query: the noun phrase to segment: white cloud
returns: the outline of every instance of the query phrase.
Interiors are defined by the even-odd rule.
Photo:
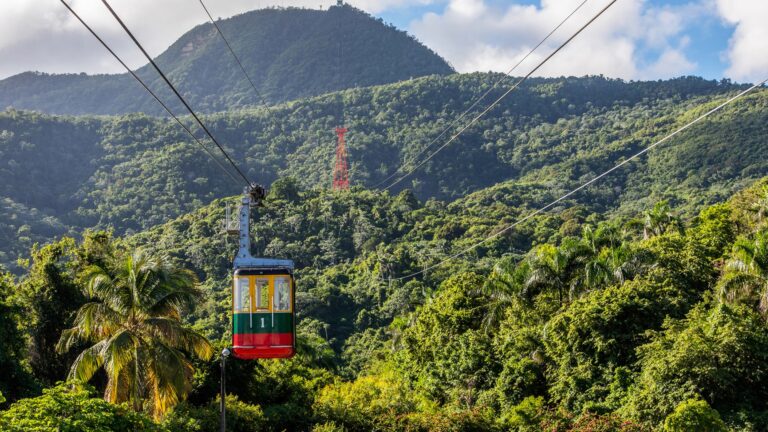
[[[725,55],[730,65],[726,72],[728,77],[741,81],[760,81],[768,76],[768,0],[717,0],[717,9],[724,20],[731,24],[737,26],[729,43],[729,50]]]
[[[702,7],[694,4],[675,7],[654,7],[642,0],[620,0],[535,74],[541,76],[599,74],[630,79],[651,78],[663,78],[689,73],[695,70],[696,64],[685,56],[685,28],[698,14],[705,13]],[[484,0],[451,0],[447,9],[441,14],[429,14],[411,23],[410,30],[421,40],[447,58],[459,71],[490,70],[506,72],[579,4],[581,0],[541,0],[538,5],[513,4],[503,7],[493,6]],[[606,5],[609,0],[589,0],[548,42],[526,60],[514,74],[521,75],[527,72]]]
[[[122,72],[121,68],[114,60],[66,9],[58,0],[1,0],[0,8],[0,78],[29,70],[61,73],[66,72],[110,73]],[[207,18],[197,0],[114,0],[110,3],[153,56],[159,54],[184,33],[196,25],[206,22]],[[133,68],[142,65],[145,61],[99,0],[66,0]],[[227,17],[255,9],[273,6],[290,7],[326,8],[335,4],[337,0],[230,0],[222,1],[208,0],[206,4],[214,17]],[[377,13],[388,9],[413,5],[429,4],[434,0],[349,0],[345,2],[372,13]]]
[[[666,77],[691,73],[696,69],[696,64],[689,60],[680,49],[669,48],[664,50],[657,60],[646,68],[643,72],[647,78]]]

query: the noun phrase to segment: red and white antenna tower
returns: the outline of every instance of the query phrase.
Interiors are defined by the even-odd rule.
[[[343,127],[338,127],[335,129],[338,139],[336,150],[336,158],[333,173],[333,190],[348,190],[349,186],[347,152],[345,142],[345,134],[349,130]]]

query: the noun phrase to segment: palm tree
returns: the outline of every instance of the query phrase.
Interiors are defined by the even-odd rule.
[[[676,216],[672,214],[667,200],[656,203],[652,209],[644,213],[643,234],[644,239],[663,234],[673,227],[682,233],[683,228],[682,221]]]
[[[628,243],[623,243],[613,247],[604,249],[600,254],[599,259],[603,264],[608,276],[607,277],[608,283],[615,283],[620,284],[637,276],[653,266],[652,259],[652,254],[646,250],[632,248]]]
[[[173,267],[167,257],[152,257],[140,250],[109,261],[108,265],[91,267],[88,272],[88,295],[91,300],[78,309],[73,327],[63,332],[58,345],[59,351],[64,352],[81,343],[94,344],[78,355],[71,368],[69,378],[84,382],[89,381],[98,370],[103,368],[108,378],[104,395],[105,400],[114,403],[130,402],[135,410],[147,409],[156,419],[160,417],[179,401],[185,399],[190,387],[193,367],[187,356],[188,352],[202,359],[209,359],[213,353],[213,347],[203,336],[184,326],[181,321],[181,311],[199,297],[194,273]]]
[[[760,194],[752,206],[751,209],[756,215],[757,222],[762,222],[765,218],[768,213],[768,185],[764,185],[761,189]]]
[[[582,239],[596,256],[603,247],[614,247],[624,241],[627,237],[626,233],[622,231],[621,226],[617,223],[600,222],[596,228],[591,225],[585,225],[582,231]]]
[[[603,258],[604,254],[600,252],[606,249],[612,249],[622,242],[622,233],[618,225],[612,224],[602,223],[595,229],[590,225],[586,225],[582,232],[582,239],[584,250],[582,254],[583,262],[583,267],[581,271],[579,283],[586,285],[586,288],[597,288],[605,285],[611,282],[611,271],[609,265]]]
[[[484,320],[484,325],[487,330],[493,327],[501,321],[507,308],[519,301],[526,303],[533,299],[526,296],[531,293],[522,290],[523,281],[526,276],[528,268],[527,263],[523,262],[518,265],[510,258],[505,258],[496,263],[491,274],[484,285],[482,289],[488,300],[486,307],[487,309]]]
[[[761,313],[765,314],[768,310],[768,229],[763,229],[755,234],[753,239],[741,238],[735,242],[730,256],[725,265],[725,271],[720,283],[720,294],[721,300],[731,302],[744,302],[756,304]]]
[[[563,303],[567,291],[569,300],[574,298],[580,287],[583,288],[582,279],[577,277],[582,270],[591,253],[589,248],[579,239],[570,238],[564,240],[559,247],[547,244],[538,247],[528,259],[529,270],[523,285],[523,292],[529,297],[536,293],[548,290],[557,292],[559,301]]]

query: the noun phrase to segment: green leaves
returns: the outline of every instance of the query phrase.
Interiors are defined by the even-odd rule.
[[[60,383],[55,387],[44,390],[42,396],[22,400],[14,404],[6,411],[0,412],[0,426],[4,431],[13,432],[37,431],[44,432],[100,432],[104,431],[125,432],[165,432],[164,428],[154,423],[146,416],[131,411],[122,406],[116,406],[98,398],[94,398],[92,389],[78,385]]]
[[[556,315],[548,322],[544,339],[546,354],[552,365],[548,372],[549,392],[554,400],[577,413],[588,404],[602,404],[610,395],[610,388],[616,367],[633,367],[637,360],[635,349],[647,340],[646,331],[659,329],[667,316],[682,318],[692,304],[686,293],[664,281],[648,277],[587,294]]]
[[[641,372],[628,400],[627,411],[631,416],[657,425],[681,403],[693,397],[703,398],[722,414],[734,418],[738,412],[745,412],[747,417],[757,415],[752,421],[760,421],[755,425],[759,429],[764,428],[758,413],[765,409],[765,401],[768,395],[768,327],[762,317],[754,311],[740,305],[700,304],[683,321],[668,321],[663,332],[653,334],[653,340],[639,349]]]
[[[720,284],[719,294],[724,301],[735,303],[744,303],[757,307],[760,312],[764,314],[768,311],[768,229],[764,228],[747,238],[739,238],[734,244],[728,260],[726,261],[724,274]]]
[[[699,399],[690,399],[681,403],[675,408],[674,412],[665,419],[663,427],[663,432],[686,432],[690,431],[713,432],[726,432],[728,429],[717,411],[711,408],[707,402]]]
[[[182,309],[190,305],[200,294],[195,285],[196,279],[192,272],[173,266],[166,256],[153,256],[139,250],[107,257],[106,266],[90,266],[86,272],[89,279],[88,292],[92,300],[80,307],[76,315],[73,327],[63,332],[58,345],[60,351],[66,351],[81,342],[95,343],[76,358],[71,368],[70,377],[87,383],[99,369],[104,368],[108,378],[104,398],[113,403],[131,402],[136,410],[146,408],[157,419],[185,397],[189,391],[193,368],[185,353],[191,353],[205,361],[213,355],[213,347],[203,336],[184,326],[180,320]]]

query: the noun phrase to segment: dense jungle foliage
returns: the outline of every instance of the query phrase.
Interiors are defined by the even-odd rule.
[[[262,104],[262,97],[269,103],[281,102],[354,87],[384,84],[435,74],[448,75],[454,71],[442,58],[407,34],[349,5],[330,7],[327,11],[295,8],[258,10],[217,21],[219,26],[246,69],[259,94],[254,91],[210,21],[197,26],[183,35],[155,60],[197,111],[212,112]],[[0,81],[0,108],[12,107],[54,114],[99,114],[116,115],[137,112],[165,116],[165,111],[127,73],[112,75],[58,74],[26,72]],[[137,70],[137,74],[173,108],[184,111],[151,66],[147,65]],[[211,4],[211,13],[216,14],[216,6]],[[200,8],[201,20],[206,16]]]
[[[761,180],[722,203],[706,206],[689,216],[665,200],[637,212],[607,216],[591,198],[600,188],[583,193],[509,231],[500,230],[549,194],[549,184],[506,185],[484,190],[448,204],[437,200],[419,201],[409,190],[395,195],[357,188],[347,193],[303,188],[296,179],[282,178],[273,184],[264,208],[254,210],[255,253],[293,258],[298,264],[299,355],[289,361],[229,362],[229,431],[285,430],[346,431],[388,430],[641,431],[758,431],[768,429],[768,179]],[[203,298],[181,315],[191,330],[205,335],[219,350],[229,342],[227,312],[230,308],[228,267],[236,242],[218,234],[227,199],[122,240],[104,231],[89,231],[80,242],[69,237],[33,250],[24,275],[0,278],[0,329],[4,342],[1,359],[5,373],[0,379],[4,411],[0,411],[0,430],[93,430],[208,431],[217,428],[218,361],[196,360],[188,398],[152,421],[151,408],[109,404],[98,397],[108,382],[98,374],[87,384],[61,384],[76,354],[55,349],[61,333],[71,326],[92,293],[86,282],[93,266],[109,268],[114,259],[137,250],[168,257],[173,266],[195,272]],[[501,234],[456,260],[435,264],[493,233]],[[519,198],[490,201],[504,189]]]
[[[201,207],[214,199],[241,191],[175,123],[141,115],[114,117],[61,117],[9,110],[0,113],[0,175],[5,180],[0,186],[0,262],[18,273],[15,259],[26,256],[31,245],[65,234],[77,234],[87,227],[114,228],[118,235],[140,231]],[[472,198],[478,206],[500,201],[510,204],[534,201],[562,192],[604,170],[743,87],[691,78],[654,82],[627,82],[590,77],[559,79],[533,79],[408,178],[392,187],[393,194],[408,188],[421,200],[432,198],[451,200],[489,187]],[[250,176],[268,185],[280,176],[296,177],[304,188],[329,185],[335,145],[334,129],[343,112],[349,132],[352,184],[371,187],[382,181],[404,163],[406,167],[476,97],[491,86],[499,75],[476,74],[425,78],[393,85],[357,89],[284,104],[269,111],[258,109],[210,115],[206,122]],[[664,199],[688,215],[698,207],[725,199],[732,193],[768,173],[768,159],[763,149],[768,126],[766,90],[760,90],[646,156],[626,167],[591,191],[589,202],[603,210],[636,213]],[[532,191],[523,201],[520,189]]]

